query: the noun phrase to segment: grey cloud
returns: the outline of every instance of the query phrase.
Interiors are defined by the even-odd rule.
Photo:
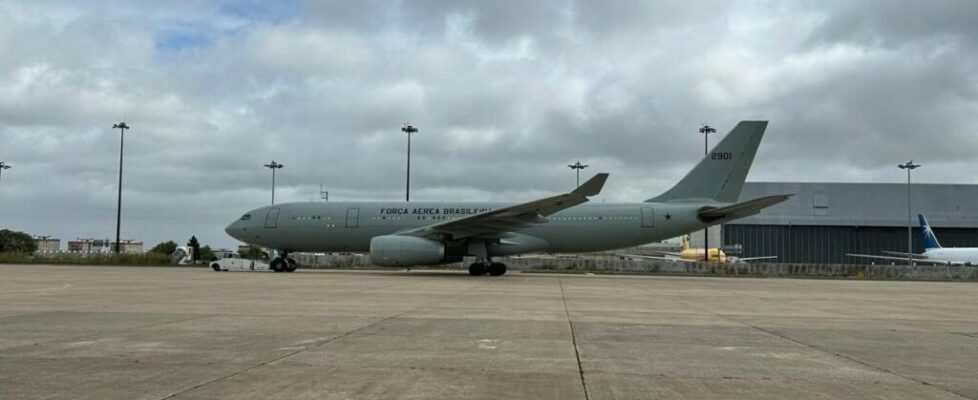
[[[566,164],[579,160],[613,175],[601,200],[642,200],[666,188],[699,159],[703,137],[695,131],[702,122],[719,127],[714,143],[740,119],[772,120],[751,177],[774,180],[900,181],[893,164],[909,157],[927,163],[919,177],[933,181],[976,182],[968,163],[978,144],[976,55],[972,27],[956,16],[969,13],[969,3],[937,3],[934,10],[918,10],[923,20],[904,24],[918,6],[877,4],[878,17],[870,7],[847,3],[609,2],[404,2],[308,2],[292,20],[249,19],[224,13],[217,2],[192,2],[173,8],[153,2],[98,6],[90,10],[71,5],[7,3],[0,23],[0,159],[15,164],[0,184],[0,222],[40,234],[101,237],[113,230],[118,135],[110,125],[125,117],[133,127],[126,141],[125,235],[154,242],[197,234],[207,243],[230,245],[222,226],[248,209],[268,202],[270,172],[260,165],[274,159],[287,165],[279,174],[277,199],[307,202],[324,182],[333,199],[399,199],[403,194],[405,137],[398,129],[405,121],[422,128],[412,144],[413,199],[521,200],[568,189],[574,179]],[[226,32],[205,45],[171,51],[156,49],[157,38],[173,26],[189,26],[211,20],[220,26],[203,28]]]
[[[884,0],[852,2],[847,1],[837,2],[817,3],[823,6],[827,4],[830,9],[822,11],[830,15],[825,24],[812,35],[813,41],[824,42],[851,42],[877,44],[888,47],[898,47],[907,42],[920,41],[934,41],[939,42],[951,39],[974,43],[978,38],[978,26],[974,22],[978,12],[978,4],[972,1],[944,0],[922,2],[909,0],[888,1]]]

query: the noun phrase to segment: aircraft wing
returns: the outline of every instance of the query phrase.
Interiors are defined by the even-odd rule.
[[[779,257],[777,256],[761,256],[757,257],[737,257],[734,259],[738,262],[743,262],[760,260],[769,259],[775,259]]]
[[[697,262],[696,260],[692,260],[680,258],[677,256],[672,257],[666,256],[641,255],[634,254],[615,254],[621,257],[640,259],[652,259],[672,261],[685,262]]]
[[[656,252],[663,255],[664,256],[670,256],[678,258],[682,258],[682,253],[668,252],[661,251],[663,252]]]
[[[890,256],[902,257],[904,259],[908,258],[908,253],[891,251],[883,251],[881,252]],[[910,254],[911,257],[916,260],[925,260],[929,258],[925,255],[919,254]]]
[[[707,220],[732,219],[742,218],[748,216],[756,214],[766,207],[788,200],[792,195],[776,195],[763,197],[723,207],[707,209],[699,212],[699,216]]]
[[[853,254],[846,254],[847,256],[861,258],[878,259],[894,261],[901,261],[906,262],[908,257],[885,256],[875,255]],[[930,264],[950,264],[946,260],[926,259],[918,258],[916,257],[912,259],[914,262]]]
[[[682,257],[682,253],[670,252],[656,250],[651,251],[660,256],[669,256],[678,257],[676,258]]]
[[[537,200],[492,210],[458,219],[445,221],[402,232],[398,234],[416,236],[449,235],[452,239],[456,239],[489,234],[496,234],[518,230],[547,221],[543,217],[574,206],[587,202],[589,197],[599,194],[609,175],[605,173],[599,173],[570,192]]]

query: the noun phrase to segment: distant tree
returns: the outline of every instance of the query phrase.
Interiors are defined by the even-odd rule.
[[[0,231],[0,252],[6,252],[29,253],[36,251],[37,247],[30,235],[22,232],[4,229]]]
[[[186,245],[192,250],[192,255],[193,263],[195,264],[201,259],[200,254],[200,245],[198,240],[194,234],[192,236]]]
[[[258,247],[254,246],[248,246],[248,247],[240,249],[238,253],[241,258],[254,260],[263,258],[263,254],[262,250]]]
[[[150,251],[152,253],[157,253],[161,254],[170,255],[175,252],[178,244],[171,240],[171,241],[162,242],[153,247]]]
[[[216,260],[215,253],[209,245],[206,245],[200,248],[200,255],[199,259],[202,260],[212,261]]]

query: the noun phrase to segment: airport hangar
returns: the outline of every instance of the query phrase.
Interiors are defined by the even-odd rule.
[[[721,236],[719,230],[711,231],[711,237],[721,237],[725,248],[742,246],[742,257],[774,255],[779,257],[773,262],[800,263],[855,264],[871,264],[875,260],[847,257],[846,253],[879,254],[883,251],[907,251],[907,185],[884,183],[810,183],[788,182],[746,182],[741,194],[740,201],[775,194],[794,193],[794,198],[764,210],[759,214],[723,224]],[[915,184],[911,188],[913,224],[913,252],[923,252],[917,214],[925,214],[942,247],[978,247],[978,185],[958,184]]]

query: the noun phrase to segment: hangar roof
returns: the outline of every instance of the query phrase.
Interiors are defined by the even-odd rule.
[[[834,226],[907,226],[907,185],[888,183],[818,183],[796,182],[746,182],[740,197],[741,201],[769,195],[782,194],[795,194],[793,198],[764,210],[759,214],[731,222],[729,224],[799,225]],[[916,214],[923,213],[933,227],[962,228],[978,228],[978,185],[958,184],[914,184],[911,189],[913,224],[917,226]]]

